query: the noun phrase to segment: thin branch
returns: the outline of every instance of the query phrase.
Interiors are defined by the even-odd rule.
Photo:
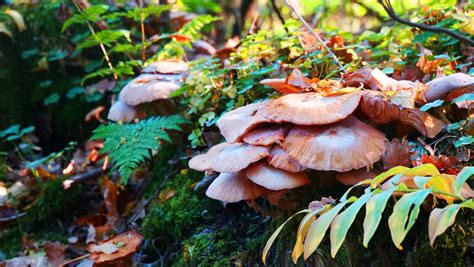
[[[284,28],[286,32],[289,32],[286,26],[285,25],[286,23],[280,11],[275,2],[275,0],[271,0],[271,2],[272,8],[277,15],[277,16],[284,27]]]
[[[145,31],[144,23],[143,8],[143,0],[141,0],[139,1],[140,5],[140,20],[141,34],[142,44],[141,48],[142,56],[142,60],[144,63],[146,59],[145,48],[145,38],[146,40]]]
[[[326,44],[321,38],[320,36],[316,34],[312,28],[304,19],[298,11],[290,4],[288,0],[284,0],[286,4],[290,9],[298,18],[303,24],[310,33],[316,38],[332,57],[339,68],[339,70],[343,72],[343,73],[347,73],[347,72],[344,68],[344,67],[340,62],[337,57],[330,49]]]
[[[472,46],[474,45],[474,41],[469,38],[454,31],[449,30],[444,28],[432,26],[411,22],[410,20],[404,19],[398,16],[395,12],[389,0],[377,0],[383,7],[389,16],[389,17],[398,22],[407,25],[417,28],[421,30],[434,32],[437,33],[443,33],[449,35],[454,38],[466,43]]]

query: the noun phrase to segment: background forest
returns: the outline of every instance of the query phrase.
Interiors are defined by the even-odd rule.
[[[290,266],[472,266],[474,258],[473,197],[474,89],[474,3],[468,1],[342,0],[338,1],[282,0],[138,0],[134,1],[52,0],[0,1],[0,266],[252,266],[261,265]]]

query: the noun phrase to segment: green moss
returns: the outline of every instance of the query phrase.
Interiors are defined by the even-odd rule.
[[[194,225],[205,222],[209,217],[205,215],[209,213],[209,209],[213,208],[211,200],[193,191],[191,185],[200,179],[202,174],[194,172],[189,172],[183,171],[169,179],[163,188],[162,192],[173,191],[174,195],[169,199],[162,203],[159,199],[153,204],[149,213],[143,223],[141,229],[146,238],[154,238],[158,237],[170,240],[176,240],[181,238],[184,233]]]
[[[56,228],[56,224],[51,222],[53,222],[67,218],[72,218],[75,212],[83,210],[82,201],[80,201],[80,197],[83,190],[81,185],[74,186],[66,190],[63,188],[62,183],[66,178],[58,178],[57,180],[41,183],[41,193],[34,203],[31,209],[27,213],[24,219],[21,220],[21,224],[28,230],[40,229],[44,228],[48,229],[52,228]]]
[[[427,234],[419,234],[419,246],[414,251],[412,259],[414,266],[425,266],[429,265],[434,266],[466,266],[465,259],[464,259],[469,249],[465,239],[473,234],[472,226],[469,226],[470,222],[465,219],[458,216],[457,221],[453,226],[447,229],[445,233],[437,237],[433,246],[433,247],[429,244],[429,240]]]
[[[173,263],[174,266],[230,266],[233,264],[254,265],[261,262],[259,256],[264,244],[269,236],[268,226],[269,222],[245,207],[243,208],[248,210],[244,213],[220,215],[227,221],[224,224],[218,223],[211,225],[199,227],[193,236],[188,239],[183,241],[181,245],[181,252],[177,254]]]
[[[17,227],[6,230],[0,231],[0,261],[2,260],[2,256],[5,259],[11,258],[16,256],[15,255],[21,250],[21,240],[22,234],[18,227]]]

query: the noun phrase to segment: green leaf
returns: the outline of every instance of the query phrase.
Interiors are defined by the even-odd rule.
[[[405,237],[413,225],[419,213],[420,206],[428,195],[431,193],[431,189],[427,189],[405,194],[401,197],[397,202],[394,207],[393,212],[389,218],[388,222],[391,233],[392,239],[396,247],[401,250],[403,249],[401,245]]]
[[[113,42],[114,43],[119,41],[119,39],[124,38],[129,42],[131,42],[130,35],[130,31],[121,29],[123,30],[104,30],[99,32],[94,35],[88,37],[78,45],[78,49],[82,49],[91,47],[96,46],[100,44],[103,44],[107,46],[111,46]]]
[[[470,135],[468,135],[460,138],[454,143],[455,147],[460,147],[465,145],[469,145],[473,143],[474,141],[474,137]]]
[[[45,106],[56,103],[59,101],[60,97],[58,93],[53,93],[47,97],[43,102]]]
[[[373,236],[381,220],[383,212],[391,195],[399,187],[393,187],[388,190],[375,194],[367,201],[366,208],[366,213],[363,225],[364,230],[363,245],[367,248],[369,242]]]
[[[432,108],[441,106],[444,102],[444,100],[438,99],[438,100],[428,103],[427,103],[421,107],[420,108],[421,111],[426,111]]]
[[[108,9],[109,7],[106,5],[93,5],[83,11],[80,11],[80,13],[74,15],[70,18],[65,21],[64,23],[61,31],[63,31],[69,27],[74,24],[84,24],[88,22],[93,22],[98,21],[101,17],[101,15],[105,13]]]
[[[292,255],[292,259],[295,265],[297,262],[298,258],[302,255],[304,250],[304,246],[303,241],[308,231],[311,224],[315,220],[315,216],[323,213],[327,211],[329,206],[330,205],[325,205],[327,206],[322,207],[307,214],[301,221],[296,234],[297,238],[293,249]]]
[[[19,134],[20,130],[20,125],[16,124],[18,125],[14,125],[4,130],[0,131],[0,138],[4,138],[9,135],[14,134]]]
[[[282,230],[285,225],[296,216],[303,213],[307,213],[311,212],[311,210],[305,209],[306,210],[302,210],[296,213],[287,219],[283,224],[279,226],[267,241],[262,253],[262,260],[265,265],[266,262],[266,258],[269,251],[272,245],[279,234]]]
[[[330,236],[331,248],[331,256],[334,258],[345,238],[350,227],[354,221],[358,212],[359,212],[362,207],[368,200],[371,196],[372,192],[363,195],[358,199],[351,205],[341,213],[335,217],[331,224]]]
[[[394,68],[392,67],[387,67],[383,69],[382,72],[386,74],[393,74],[394,72]]]
[[[463,101],[474,101],[474,94],[464,94],[451,101],[455,103]]]
[[[334,218],[345,205],[355,199],[352,198],[347,201],[339,203],[330,210],[325,213],[312,223],[309,229],[306,237],[304,243],[304,258],[305,260],[317,249],[323,238],[326,232]]]
[[[104,146],[99,153],[107,153],[113,168],[117,169],[121,175],[123,183],[126,183],[133,172],[140,164],[144,163],[152,157],[151,151],[158,151],[161,147],[161,141],[171,142],[166,130],[173,130],[182,131],[180,124],[185,124],[190,122],[180,115],[174,115],[165,117],[153,117],[135,124],[129,124],[111,123],[107,125],[102,125],[95,129],[91,139],[104,139]]]
[[[431,246],[433,246],[436,237],[445,232],[447,228],[455,222],[455,218],[460,208],[459,204],[453,204],[449,205],[442,209],[437,208],[433,210],[430,214],[429,219],[429,237]]]
[[[409,168],[407,167],[401,166],[397,166],[392,168],[387,171],[382,173],[377,176],[372,180],[371,187],[374,188],[385,181],[386,179],[395,175],[402,174],[409,170]]]
[[[446,128],[447,132],[450,133],[454,132],[456,130],[460,129],[466,122],[466,120],[461,120],[461,121],[451,124],[449,124]]]
[[[461,171],[456,177],[456,179],[454,183],[454,194],[456,195],[460,195],[461,189],[463,185],[470,177],[474,175],[474,167],[468,166],[470,167],[464,167]]]

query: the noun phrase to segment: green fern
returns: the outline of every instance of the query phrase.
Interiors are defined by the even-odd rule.
[[[216,21],[221,19],[221,18],[209,15],[203,15],[197,17],[183,26],[176,34],[187,36],[191,38],[191,42],[197,40],[201,38],[201,32],[204,27],[209,24]],[[189,43],[179,42],[175,40],[172,40],[166,44],[161,51],[157,54],[156,58],[152,58],[152,61],[157,59],[160,60],[176,57],[182,57],[185,53],[185,46],[189,46]],[[170,36],[170,34],[164,34],[160,36],[160,39]]]
[[[179,115],[173,115],[165,117],[154,117],[135,124],[126,124],[114,123],[107,125],[102,125],[95,129],[91,140],[104,139],[104,145],[100,153],[107,153],[113,168],[117,169],[121,175],[123,183],[127,183],[134,170],[141,164],[151,159],[152,155],[152,151],[158,151],[161,147],[163,141],[172,142],[166,130],[175,130],[182,131],[180,124],[190,123],[185,118]]]

